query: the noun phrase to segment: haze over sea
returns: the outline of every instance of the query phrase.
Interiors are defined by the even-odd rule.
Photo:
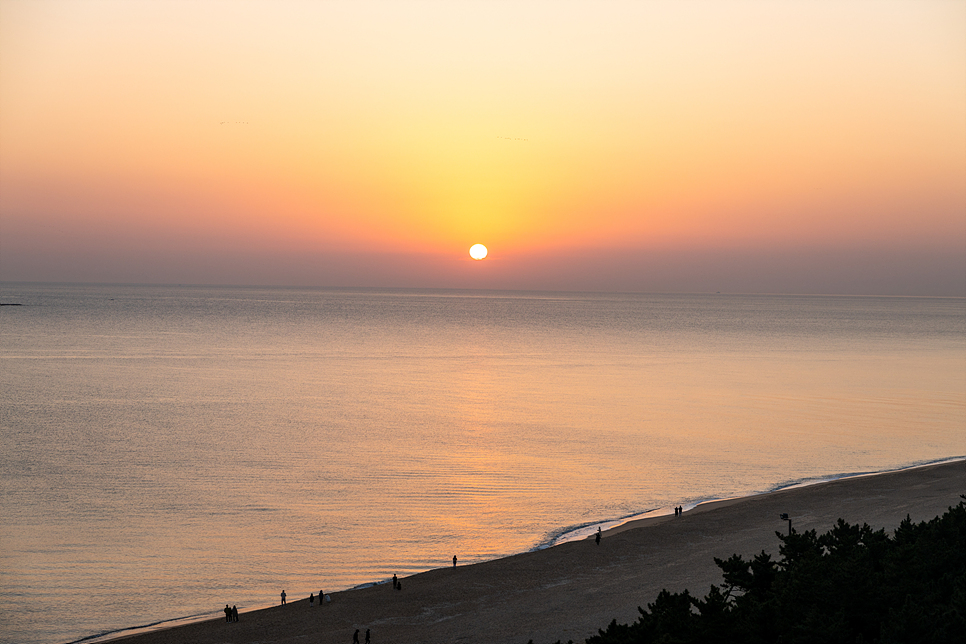
[[[227,601],[243,610],[275,603],[282,588],[292,600],[449,564],[454,553],[466,564],[545,546],[567,531],[674,505],[754,493],[809,479],[892,469],[966,454],[966,300],[933,298],[616,294],[14,284],[0,284],[0,301],[23,304],[0,308],[0,642],[64,642],[137,625],[219,610]]]

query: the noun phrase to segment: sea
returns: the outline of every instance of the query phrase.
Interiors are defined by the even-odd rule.
[[[966,299],[950,298],[272,288],[1,283],[0,312],[0,643],[71,643],[186,618],[218,617],[226,602],[244,611],[278,603],[282,589],[291,601],[451,565],[454,554],[462,565],[541,548],[635,517],[711,499],[750,495],[811,481],[901,468],[966,456]]]

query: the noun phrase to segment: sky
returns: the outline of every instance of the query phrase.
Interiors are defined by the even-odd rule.
[[[347,2],[0,0],[0,281],[238,284],[260,285],[966,296],[966,0],[799,2],[681,1]],[[488,258],[475,262],[467,251],[476,242],[488,246]]]

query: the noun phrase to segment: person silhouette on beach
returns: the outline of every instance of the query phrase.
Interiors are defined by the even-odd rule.
[[[398,583],[396,574],[394,574],[392,578],[392,585],[393,589],[396,589]]]
[[[457,565],[457,557],[455,554],[453,557],[453,567],[455,568]]]
[[[224,610],[226,617],[226,622],[230,622],[231,620],[231,610],[228,604],[227,603],[224,609]]]
[[[309,597],[310,602],[310,606],[313,606],[314,604],[314,595],[311,591],[310,594],[310,599]],[[320,597],[320,601],[321,603],[321,599]]]
[[[286,594],[284,590],[281,593],[281,604],[284,605],[286,604]]]
[[[231,609],[231,621],[234,622],[238,622],[239,620],[239,616],[238,611],[236,605],[233,605]]]
[[[596,545],[599,545],[601,541],[601,529],[599,526],[595,537],[595,541]]]
[[[359,629],[356,629],[352,639],[353,644],[360,644],[359,641]]]
[[[370,629],[367,628],[366,634],[365,637],[365,644],[370,644]]]

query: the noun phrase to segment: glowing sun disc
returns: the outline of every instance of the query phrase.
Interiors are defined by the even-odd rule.
[[[486,247],[481,244],[475,244],[469,249],[469,253],[472,258],[476,260],[481,260],[486,257],[488,252]]]

